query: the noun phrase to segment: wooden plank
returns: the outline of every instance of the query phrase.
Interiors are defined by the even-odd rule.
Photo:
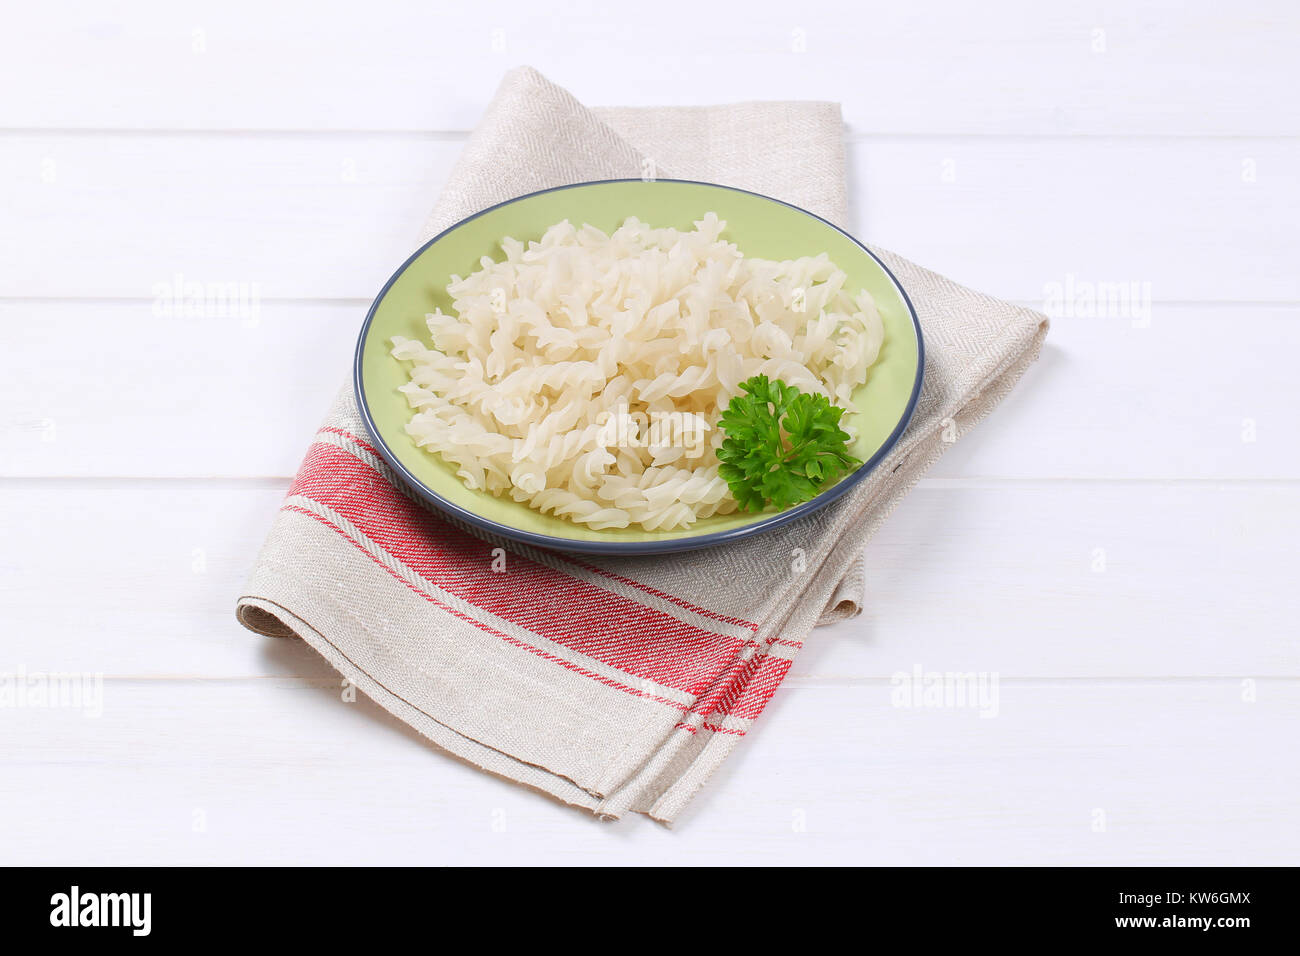
[[[851,219],[857,234],[980,291],[1076,315],[1156,320],[1163,301],[1300,301],[1300,281],[1285,263],[1300,244],[1300,141],[1210,140],[1159,142],[991,140],[866,142],[852,145],[850,191],[856,206]],[[1130,294],[1111,306],[1089,305],[1089,298],[1111,301],[1120,290],[1106,287],[1120,286]],[[1150,315],[1142,308],[1155,299]]]
[[[772,0],[706,4],[669,0],[628,17],[613,15],[605,3],[577,2],[557,7],[502,0],[489,6],[385,0],[367,5],[364,17],[345,4],[296,1],[269,6],[248,0],[191,8],[155,1],[110,9],[84,0],[65,0],[31,8],[22,27],[0,35],[0,85],[23,93],[6,99],[0,122],[9,127],[179,129],[466,129],[472,127],[506,68],[530,62],[588,102],[642,104],[809,98],[844,100],[847,120],[861,130],[892,133],[1254,135],[1300,131],[1300,104],[1290,94],[1298,12],[1280,0],[1223,6],[1208,0],[1180,4],[1176,17],[1158,0],[1111,8],[1045,6],[1028,0],[908,5],[880,3],[794,7]]]
[[[855,620],[814,632],[791,672],[795,677],[833,681],[889,678],[921,667],[927,670],[998,673],[1007,678],[1163,677],[1291,677],[1300,675],[1300,654],[1292,626],[1300,607],[1293,581],[1294,542],[1300,535],[1300,484],[931,482],[915,489],[867,548],[867,610]],[[5,667],[98,672],[115,676],[320,676],[329,672],[312,653],[247,633],[233,620],[233,607],[284,493],[281,482],[109,482],[1,482],[0,540],[5,540],[0,612],[7,630]]]
[[[968,708],[897,708],[889,685],[789,688],[670,833],[640,818],[605,825],[444,756],[368,702],[342,703],[335,683],[175,682],[106,683],[102,716],[90,719],[77,710],[0,709],[0,835],[12,864],[367,863],[439,864],[529,862],[704,865],[709,863],[932,864],[1296,864],[1300,849],[1293,818],[1300,782],[1295,761],[1278,761],[1278,748],[1300,731],[1300,684],[1260,681],[1249,703],[1237,681],[1122,684],[1002,683],[998,717],[986,720]]]
[[[1106,479],[1293,479],[1300,475],[1297,429],[1288,411],[1300,405],[1300,384],[1285,371],[1270,369],[1262,356],[1291,354],[1300,347],[1300,308],[1223,305],[1156,305],[1150,326],[1120,318],[1057,317],[1039,360],[987,421],[952,448],[930,473],[935,478],[1007,477]]]
[[[236,315],[156,316],[151,302],[0,301],[0,322],[9,346],[0,353],[0,435],[7,447],[0,474],[9,476],[288,477],[295,472],[308,440],[350,373],[351,354],[365,304],[262,302],[247,322]],[[1058,318],[1041,359],[990,419],[952,448],[930,474],[937,478],[1300,479],[1300,456],[1290,410],[1300,406],[1300,384],[1284,363],[1237,361],[1205,347],[1232,328],[1232,341],[1257,356],[1300,352],[1300,307],[1168,306],[1158,306],[1148,327],[1124,318]]]
[[[350,378],[353,345],[367,308],[361,304],[264,302],[245,319],[235,315],[207,316],[157,315],[151,302],[0,302],[0,321],[10,346],[0,354],[0,378],[5,410],[0,433],[8,445],[3,468],[6,475],[187,477],[204,476],[291,476],[336,395]]]
[[[0,234],[0,249],[9,265],[0,281],[0,295],[153,298],[174,283],[238,284],[260,297],[371,298],[413,248],[414,240],[461,145],[432,139],[289,136],[201,137],[42,134],[8,136],[0,162],[0,193],[18,227]]]
[[[930,140],[869,140],[849,144],[856,234],[986,292],[1079,313],[1143,320],[1167,301],[1300,301],[1300,276],[1288,265],[1300,256],[1300,140],[1211,140],[1126,143],[947,138]],[[0,202],[11,215],[12,228],[0,234],[0,250],[8,267],[0,276],[0,297],[153,297],[172,283],[239,284],[263,298],[370,299],[408,254],[462,143],[437,137],[354,135],[114,135],[40,133],[0,135]],[[1111,302],[1104,293],[1120,289],[1133,294]]]

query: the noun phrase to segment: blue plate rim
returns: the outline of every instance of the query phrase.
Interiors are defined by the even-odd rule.
[[[385,283],[370,306],[358,337],[353,360],[353,390],[359,413],[382,458],[424,501],[474,527],[511,540],[551,550],[588,554],[626,555],[670,553],[715,547],[778,528],[827,506],[849,492],[871,472],[897,443],[913,417],[922,388],[926,367],[924,338],[917,313],[903,285],[885,263],[861,241],[827,219],[791,203],[750,190],[697,180],[662,178],[650,180],[632,177],[579,182],[534,191],[491,205],[459,221],[438,233],[413,252]],[[391,287],[426,250],[460,226],[504,206],[544,194],[570,189],[630,182],[667,182],[711,187],[751,195],[789,208],[820,222],[847,238],[879,265],[901,295],[911,318],[917,343],[917,371],[908,403],[895,428],[871,457],[849,475],[811,500],[741,527],[699,535],[644,541],[581,541],[522,530],[489,519],[444,498],[424,484],[404,466],[383,437],[369,410],[362,371],[362,359],[370,328],[379,307]]]

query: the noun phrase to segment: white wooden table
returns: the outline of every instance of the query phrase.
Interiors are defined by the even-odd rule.
[[[1300,863],[1300,649],[1300,445],[1300,97],[1300,11],[1290,2],[990,3],[567,4],[166,2],[24,4],[0,31],[0,434],[0,672],[103,675],[102,716],[73,707],[0,707],[0,862],[117,863],[638,863]],[[970,285],[1058,313],[1042,359],[995,415],[955,446],[889,521],[868,551],[871,604],[858,620],[817,631],[756,731],[671,832],[640,818],[604,825],[448,759],[368,702],[341,703],[337,677],[305,646],[261,639],[236,626],[231,608],[307,440],[348,369],[355,332],[371,297],[405,254],[502,70],[526,61],[592,104],[706,103],[751,98],[826,98],[844,103],[858,234]],[[995,718],[968,707],[894,707],[891,676],[916,670],[995,675],[1000,693]],[[178,282],[243,283],[257,297],[243,314],[167,312],[165,291]]]

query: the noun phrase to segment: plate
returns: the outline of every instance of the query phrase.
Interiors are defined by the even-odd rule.
[[[429,240],[396,271],[376,297],[361,329],[354,361],[354,385],[359,409],[381,455],[421,498],[467,523],[514,540],[548,548],[590,553],[635,554],[670,552],[715,546],[771,530],[832,503],[868,475],[897,441],[915,408],[923,376],[923,342],[917,316],[903,288],[880,260],[855,238],[812,213],[775,199],[736,188],[692,181],[635,179],[591,182],[540,191],[483,210]],[[393,335],[430,342],[424,316],[436,308],[453,313],[445,288],[452,274],[469,275],[484,255],[501,260],[500,240],[508,235],[522,241],[539,239],[548,227],[567,218],[577,227],[587,222],[609,233],[632,215],[653,226],[688,230],[709,210],[728,223],[722,237],[734,242],[745,255],[780,260],[825,252],[848,275],[848,290],[867,289],[876,301],[886,332],[880,356],[853,397],[858,436],[851,453],[864,463],[811,500],[779,512],[741,513],[703,518],[687,529],[655,532],[636,528],[593,530],[535,510],[525,504],[466,487],[448,463],[417,446],[404,430],[413,413],[399,387],[408,381],[407,365],[389,355]]]

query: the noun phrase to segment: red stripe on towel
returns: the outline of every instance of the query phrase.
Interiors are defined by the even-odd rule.
[[[724,615],[706,608],[696,605],[684,599],[660,590],[631,578],[612,572],[564,553],[556,552],[556,556],[574,565],[607,578],[637,589],[705,617],[714,620],[746,628],[754,632],[758,630],[758,625],[742,618]],[[343,429],[331,426],[321,427],[320,431],[336,435],[353,443],[367,451],[381,461],[383,457],[374,446],[365,440]],[[788,646],[802,646],[797,642],[783,642]]]
[[[679,710],[688,710],[678,702],[642,691],[588,670],[517,639],[453,608],[422,589],[396,576],[392,569],[368,552],[344,530],[326,518],[293,504],[286,504],[280,509],[304,515],[333,530],[350,542],[407,588],[444,611],[504,641],[605,685],[632,695],[661,703]]]
[[[338,512],[378,545],[445,592],[540,636],[618,670],[696,695],[706,695],[735,670],[737,655],[753,641],[711,632],[513,553],[504,572],[491,571],[492,547],[397,492],[382,475],[335,445],[315,444],[288,493],[307,497]]]

